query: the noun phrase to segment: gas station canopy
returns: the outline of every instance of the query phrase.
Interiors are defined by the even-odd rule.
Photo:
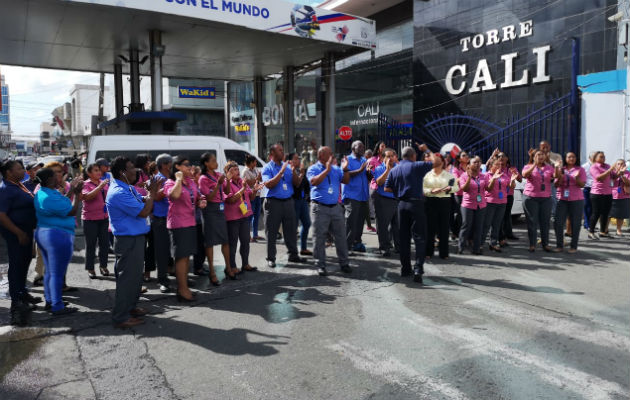
[[[113,73],[115,59],[120,55],[127,55],[130,47],[135,47],[143,54],[149,54],[149,31],[161,31],[164,50],[162,61],[162,75],[168,77],[246,80],[279,72],[286,66],[300,66],[323,58],[328,53],[347,55],[375,48],[376,37],[374,21],[337,12],[275,0],[246,0],[242,1],[206,0],[0,0],[0,64],[71,70]]]

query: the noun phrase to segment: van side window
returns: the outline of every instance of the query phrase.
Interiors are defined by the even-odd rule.
[[[195,149],[187,150],[183,149],[183,150],[131,150],[120,151],[122,150],[108,151],[97,151],[94,159],[104,158],[111,161],[118,156],[124,156],[133,161],[138,154],[148,154],[151,160],[155,160],[158,155],[165,153],[169,154],[174,157],[178,155],[184,156],[190,160],[191,164],[196,165],[200,165],[201,155],[207,151],[216,155],[216,150],[203,150]]]
[[[246,157],[251,154],[247,152],[242,150],[229,149],[225,149],[225,154],[226,160],[230,161],[230,160],[235,162],[240,166],[245,166],[245,163]],[[259,160],[258,162],[257,160],[257,167],[262,167],[262,165]]]

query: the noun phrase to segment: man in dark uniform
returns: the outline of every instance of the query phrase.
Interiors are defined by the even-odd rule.
[[[434,167],[432,162],[416,161],[416,151],[411,147],[405,147],[402,151],[402,160],[396,168],[392,169],[385,183],[385,191],[390,192],[399,200],[398,209],[398,219],[400,227],[400,244],[401,276],[408,276],[412,274],[411,263],[411,246],[410,242],[412,235],[415,243],[416,259],[413,272],[415,282],[422,283],[423,267],[425,257],[426,223],[423,189],[423,177]],[[420,151],[427,151],[426,145],[419,145]]]

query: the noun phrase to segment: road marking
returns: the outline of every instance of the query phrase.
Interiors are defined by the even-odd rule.
[[[354,364],[354,366],[373,375],[380,376],[389,382],[406,388],[420,390],[422,394],[437,393],[441,394],[450,399],[463,400],[469,399],[465,394],[447,383],[435,378],[429,377],[418,372],[411,366],[405,364],[396,359],[391,357],[386,354],[372,350],[364,349],[343,341],[329,346],[328,348],[348,359]]]
[[[537,374],[539,378],[555,386],[575,392],[590,400],[604,400],[611,399],[613,394],[627,396],[627,390],[619,384],[605,380],[578,370],[558,363],[554,363],[537,356],[511,347],[482,335],[476,333],[471,329],[467,329],[452,325],[438,325],[423,317],[417,315],[411,318],[405,316],[403,320],[416,327],[430,334],[445,340],[449,339],[476,355],[491,356],[500,363],[505,363],[521,368],[530,367],[530,371]]]

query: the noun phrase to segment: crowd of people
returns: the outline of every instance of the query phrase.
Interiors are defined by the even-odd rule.
[[[591,241],[614,236],[608,231],[609,218],[616,218],[616,235],[621,235],[623,220],[630,218],[630,173],[623,159],[607,165],[604,152],[592,152],[586,165],[579,166],[575,153],[555,154],[545,140],[529,152],[529,162],[520,170],[510,163],[508,155],[497,148],[487,161],[463,151],[456,154],[433,153],[424,145],[403,148],[399,157],[396,151],[379,141],[367,159],[364,143],[355,140],[350,154],[338,160],[325,145],[318,150],[316,163],[306,166],[295,152],[286,157],[281,143],[270,147],[267,164],[258,171],[256,157],[247,157],[242,174],[238,164],[229,160],[221,171],[214,151],[208,151],[195,161],[179,155],[160,154],[154,161],[144,154],[133,160],[120,156],[111,161],[100,159],[88,166],[72,166],[74,179],[68,180],[67,169],[59,162],[23,166],[20,161],[8,160],[2,164],[0,191],[0,232],[8,244],[11,323],[22,326],[28,322],[28,315],[43,299],[33,296],[27,288],[27,274],[33,256],[37,259],[34,285],[43,284],[45,307],[54,316],[78,311],[64,302],[62,293],[76,289],[66,285],[66,272],[72,257],[78,214],[85,238],[85,269],[90,280],[97,277],[95,262],[98,258],[100,275],[109,277],[108,252],[115,253],[116,294],[112,314],[114,326],[125,329],[142,323],[147,310],[138,306],[139,297],[154,270],[161,293],[174,292],[179,302],[188,303],[196,301],[188,279],[191,261],[195,275],[207,275],[211,285],[221,285],[214,268],[214,248],[220,246],[226,280],[237,280],[241,274],[258,271],[249,260],[250,243],[266,240],[266,267],[276,268],[278,239],[282,238],[287,249],[289,263],[307,263],[305,256],[313,256],[319,275],[329,275],[325,248],[334,244],[341,272],[349,274],[351,252],[367,252],[362,239],[365,223],[375,217],[378,248],[375,252],[385,257],[399,253],[402,276],[411,276],[421,285],[425,261],[437,253],[441,259],[449,259],[449,241],[456,241],[457,253],[481,254],[486,246],[490,252],[503,252],[511,240],[517,240],[511,226],[515,187],[524,180],[523,203],[527,224],[529,252],[534,252],[539,245],[546,252],[562,252],[569,236],[569,253],[577,252],[581,226],[586,228]],[[265,238],[259,236],[259,214],[263,213]],[[556,247],[550,245],[549,230],[553,223]],[[313,251],[308,249],[308,235],[312,227]],[[411,240],[415,243],[415,259],[412,266]]]

